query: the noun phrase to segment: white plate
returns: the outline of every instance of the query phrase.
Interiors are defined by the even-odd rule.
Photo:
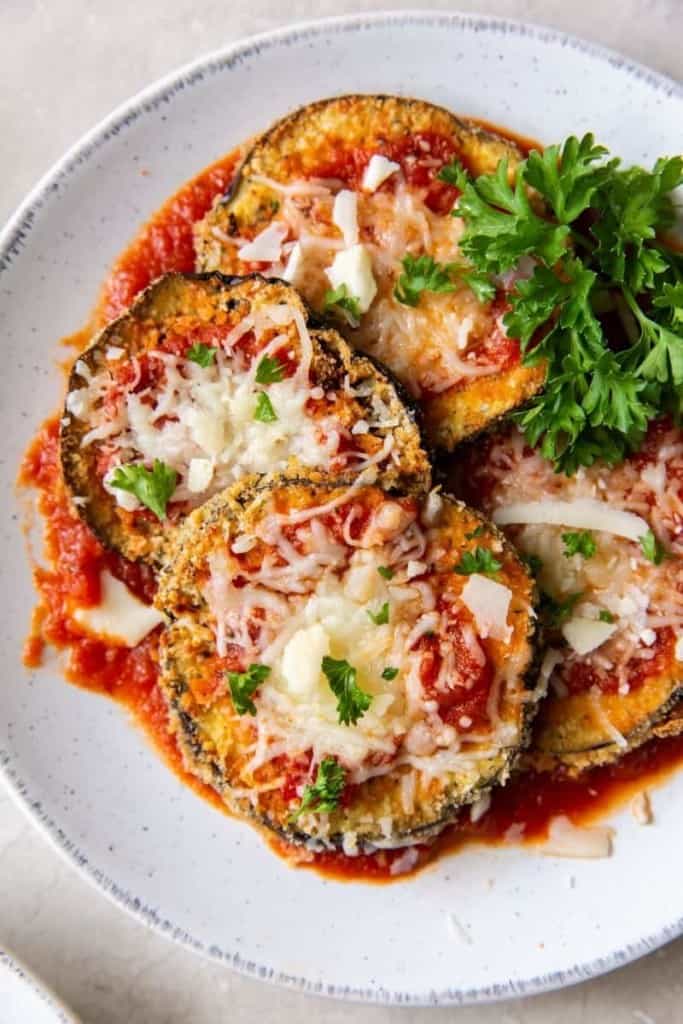
[[[4,1024],[79,1024],[78,1020],[53,992],[48,989],[31,971],[28,967],[7,950],[0,947],[0,1021]]]
[[[6,778],[25,809],[80,870],[120,904],[175,940],[257,977],[326,995],[398,1003],[448,1003],[489,1000],[561,986],[629,961],[682,932],[683,896],[676,850],[683,848],[682,775],[656,795],[656,826],[639,828],[626,813],[617,818],[616,856],[603,862],[573,862],[547,859],[522,850],[475,849],[443,861],[410,882],[382,887],[333,883],[283,865],[248,826],[223,817],[179,784],[114,704],[66,685],[55,671],[26,675],[18,654],[34,598],[14,509],[5,501],[0,514],[3,547],[0,647],[4,670],[0,694],[0,757]],[[56,340],[85,321],[107,267],[145,217],[195,172],[293,106],[342,91],[395,92],[434,100],[466,114],[484,117],[546,142],[590,130],[627,160],[644,161],[679,150],[683,120],[683,91],[673,83],[615,55],[554,32],[491,19],[416,13],[345,18],[279,31],[231,47],[171,76],[128,103],[87,136],[43,180],[9,224],[0,243],[0,318],[3,340],[0,415],[2,493],[9,493],[21,453],[37,425],[60,400]],[[636,888],[643,897],[623,899]]]

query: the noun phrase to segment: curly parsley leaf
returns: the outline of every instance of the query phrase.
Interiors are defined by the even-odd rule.
[[[590,531],[580,531],[576,532],[568,532],[562,533],[561,538],[564,544],[564,555],[567,559],[577,554],[586,559],[590,559],[595,555],[597,548],[596,543]]]
[[[357,685],[357,671],[345,660],[338,660],[325,655],[322,660],[321,668],[327,679],[333,693],[337,698],[337,709],[339,724],[354,725],[368,709],[373,698]]]
[[[381,625],[389,623],[389,602],[384,602],[378,612],[373,612],[368,609],[367,614],[368,616],[375,625]]]
[[[526,162],[525,175],[526,181],[542,195],[561,224],[569,224],[574,221],[589,207],[596,192],[609,178],[619,161],[613,160],[606,164],[595,165],[608,153],[606,148],[596,144],[593,135],[589,133],[580,140],[573,136],[567,139],[562,146],[552,145],[541,152],[531,151]]]
[[[437,263],[430,255],[422,255],[418,257],[407,254],[402,260],[403,271],[399,277],[394,290],[394,296],[400,303],[413,307],[418,305],[421,294],[425,291],[436,293],[445,293],[454,291],[456,287],[451,278],[453,265]]]
[[[333,757],[326,757],[319,763],[315,781],[304,788],[301,804],[297,811],[292,815],[290,820],[295,821],[306,811],[311,811],[315,813],[330,813],[337,808],[346,783],[346,774],[342,765]]]
[[[653,241],[658,233],[671,225],[674,219],[674,210],[670,192],[683,182],[683,158],[678,157],[659,159],[651,172],[638,166],[612,173],[599,194],[599,216],[591,228],[591,233],[598,243],[595,255],[602,272],[615,283],[626,284],[636,292],[645,287],[652,288],[657,274],[663,272],[666,261],[653,250],[647,248],[647,243]]]
[[[542,364],[546,370],[546,387],[514,416],[527,438],[558,470],[569,474],[600,459],[614,465],[640,445],[650,420],[664,412],[683,417],[683,256],[665,247],[658,238],[674,219],[670,192],[683,181],[683,157],[659,159],[651,170],[637,167],[623,170],[589,134],[529,155],[511,175],[504,159],[494,173],[467,180],[454,168],[451,182],[462,184],[462,194],[453,212],[465,221],[460,246],[474,273],[488,280],[517,266],[524,255],[534,260],[533,274],[517,279],[508,295],[510,308],[503,321],[509,336],[520,339],[525,365]],[[604,314],[613,311],[623,324],[623,337],[606,336]]]
[[[116,468],[110,480],[111,486],[133,494],[144,506],[148,508],[162,521],[166,518],[167,504],[175,490],[178,478],[177,472],[160,460],[156,459],[151,470],[139,464],[127,464]]]
[[[326,291],[324,298],[324,311],[339,311],[343,313],[351,326],[356,327],[359,323],[361,318],[360,301],[358,298],[350,294],[346,284],[341,284],[338,288]]]
[[[254,663],[250,665],[245,673],[228,672],[227,677],[234,707],[239,715],[249,714],[256,715],[256,707],[252,699],[251,699],[258,688],[270,674],[271,670],[268,666]]]
[[[253,418],[258,421],[264,423],[270,423],[278,420],[277,414],[268,395],[264,392],[258,392]]]
[[[207,368],[215,361],[216,350],[214,347],[199,343],[195,343],[189,348],[186,353],[187,358],[203,368]]]
[[[454,572],[460,575],[469,575],[475,573],[494,575],[502,569],[502,563],[495,558],[492,552],[489,549],[477,546],[472,551],[464,552],[459,561],[454,567]]]
[[[667,551],[655,536],[652,530],[650,530],[640,538],[640,544],[644,557],[656,565],[660,565],[668,556]]]
[[[257,366],[255,378],[256,383],[265,385],[280,382],[284,379],[285,373],[285,365],[276,357],[264,356],[259,362]]]
[[[458,160],[454,159],[440,169],[437,175],[437,179],[462,191],[467,183],[468,179],[467,173],[463,166]]]
[[[564,225],[556,225],[537,214],[532,207],[523,173],[517,173],[514,185],[510,185],[507,159],[503,159],[493,174],[483,175],[466,183],[453,213],[465,221],[465,230],[460,240],[460,250],[479,273],[500,274],[515,267],[523,255],[533,254],[549,265],[555,264],[565,250],[570,229]]]

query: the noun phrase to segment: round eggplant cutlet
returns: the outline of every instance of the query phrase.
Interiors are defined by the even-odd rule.
[[[547,647],[541,670],[542,686],[550,685],[536,721],[527,763],[538,770],[562,765],[571,773],[614,760],[654,735],[671,735],[681,730],[681,714],[676,705],[683,693],[683,432],[664,421],[653,423],[640,450],[615,468],[597,463],[569,477],[554,472],[552,465],[528,447],[515,427],[497,432],[459,456],[457,491],[492,518],[534,568],[542,595],[541,606]]]
[[[537,695],[528,685],[534,628],[533,581],[511,546],[497,530],[466,506],[434,491],[425,499],[391,496],[377,487],[358,482],[348,486],[276,476],[242,481],[193,512],[178,530],[161,573],[157,604],[169,621],[161,645],[161,684],[187,768],[217,790],[230,810],[253,817],[290,841],[316,849],[341,848],[348,853],[380,847],[390,848],[428,839],[496,783],[504,783],[527,735]]]
[[[512,282],[501,281],[497,291],[470,288],[459,244],[464,224],[451,214],[460,191],[455,183],[462,169],[475,176],[492,172],[506,158],[512,175],[523,154],[513,142],[430,103],[399,97],[353,95],[315,102],[280,120],[259,138],[244,161],[232,187],[196,227],[197,269],[237,273],[266,268],[293,282],[313,308],[335,312],[351,343],[386,365],[422,405],[430,443],[449,450],[531,396],[544,384],[545,366],[522,366],[518,340],[508,337],[502,320]]]
[[[104,543],[130,558],[156,562],[169,533],[186,513],[246,474],[271,472],[293,467],[330,473],[347,482],[360,474],[389,488],[424,494],[430,485],[430,469],[414,416],[400,396],[396,385],[370,360],[353,352],[335,330],[313,328],[305,305],[291,286],[255,275],[233,280],[218,274],[194,275],[168,274],[151,285],[123,315],[108,325],[75,363],[70,378],[61,435],[61,459],[65,479],[80,514]]]

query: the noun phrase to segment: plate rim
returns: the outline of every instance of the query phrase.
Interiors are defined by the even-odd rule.
[[[52,1010],[56,1011],[58,1024],[81,1024],[81,1019],[71,1010],[48,984],[20,957],[7,945],[0,942],[0,966],[6,966],[12,974],[17,976]]]
[[[526,36],[542,45],[557,43],[568,46],[641,80],[667,96],[683,100],[683,84],[609,47],[539,23],[492,15],[421,8],[352,13],[333,17],[307,19],[244,37],[208,52],[158,78],[120,104],[83,134],[39,179],[0,230],[0,276],[9,269],[15,256],[23,249],[37,215],[64,181],[121,131],[173,95],[209,74],[214,74],[262,51],[304,38],[315,39],[328,33],[387,26],[402,28],[412,24],[454,26],[468,32],[480,30]],[[206,945],[125,890],[92,863],[43,808],[39,800],[34,799],[12,763],[9,753],[0,747],[0,779],[13,802],[68,864],[110,901],[159,934],[244,975],[312,995],[380,1005],[435,1006],[484,1004],[557,990],[599,976],[638,959],[683,935],[683,917],[611,954],[536,977],[472,989],[452,988],[428,992],[390,991],[379,986],[366,989],[317,982],[243,959],[240,955]],[[34,974],[5,948],[4,953],[31,978]]]

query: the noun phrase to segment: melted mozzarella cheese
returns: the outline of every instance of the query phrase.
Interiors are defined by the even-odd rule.
[[[105,570],[100,575],[101,599],[98,605],[90,607],[79,607],[73,610],[73,619],[88,633],[104,639],[113,644],[129,647],[134,647],[150,632],[164,621],[163,616],[154,607],[144,604],[119,580]]]

